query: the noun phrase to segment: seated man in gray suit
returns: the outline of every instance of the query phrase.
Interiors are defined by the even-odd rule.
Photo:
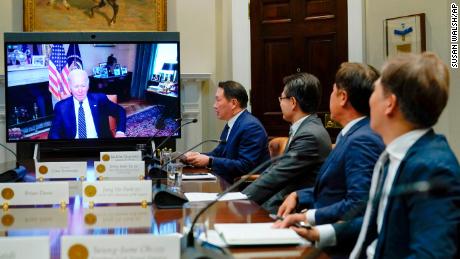
[[[284,197],[295,190],[313,186],[318,172],[323,163],[331,150],[331,140],[321,121],[316,114],[319,103],[321,91],[321,86],[319,80],[313,75],[306,73],[299,73],[284,78],[284,89],[279,99],[281,110],[283,115],[283,119],[291,123],[289,139],[284,153],[295,152],[302,155],[302,159],[292,157],[286,158],[272,165],[254,182],[247,187],[243,191],[250,199],[260,204],[267,210],[271,212],[276,212],[279,206],[283,201]]]

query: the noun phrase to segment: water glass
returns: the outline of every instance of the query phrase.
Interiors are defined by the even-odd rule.
[[[169,162],[167,165],[167,186],[172,189],[175,190],[180,190],[182,179],[182,169],[184,166],[182,163],[178,162]]]

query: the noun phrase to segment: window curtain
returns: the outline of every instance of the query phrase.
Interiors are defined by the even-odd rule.
[[[147,81],[150,80],[153,74],[154,61],[156,57],[157,53],[157,44],[138,44],[136,50],[136,58],[135,69],[133,73],[133,76],[131,88],[131,98],[145,99],[145,90],[147,86]]]

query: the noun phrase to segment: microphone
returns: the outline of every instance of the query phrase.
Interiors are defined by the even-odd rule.
[[[206,255],[203,251],[198,251],[195,246],[194,227],[196,223],[202,214],[218,201],[222,197],[226,194],[235,189],[244,182],[247,178],[241,178],[224,191],[217,195],[217,197],[198,212],[193,221],[188,233],[183,237],[182,244],[184,246],[181,254],[181,258],[215,258],[214,255],[210,256]],[[270,164],[286,158],[296,158],[301,159],[306,156],[303,156],[296,152],[288,152],[276,157],[269,159],[262,163],[246,175],[250,176],[257,173],[268,165]]]
[[[161,183],[158,180],[154,189],[153,200],[157,208],[161,209],[165,208],[166,209],[173,209],[182,208],[182,205],[188,201],[186,197],[176,192],[172,192],[166,188],[162,187]],[[226,143],[226,141],[215,139],[208,139],[210,140],[205,140],[190,148],[183,152],[173,152],[171,162],[181,157],[186,153],[203,144],[209,142]],[[161,172],[164,172],[163,168],[168,164],[166,162],[162,167],[157,170]],[[149,169],[149,176],[152,173]],[[162,177],[154,177],[150,176],[153,178],[160,178]],[[166,177],[166,172],[164,178]]]
[[[210,140],[205,140],[190,148],[183,152],[174,152],[171,157],[171,161],[173,161],[181,157],[186,153],[205,143],[210,142],[223,143],[225,145],[226,141],[215,139],[208,139]],[[149,176],[152,178],[166,178],[166,173],[163,169],[166,167],[167,163],[165,163],[160,167],[153,167],[149,169]]]
[[[14,169],[8,170],[0,174],[0,182],[14,182],[22,178],[26,175],[27,171],[25,167],[19,165],[17,158],[17,154],[12,150],[5,145],[1,143],[0,142],[0,146],[1,146],[14,155],[16,162],[16,166]]]
[[[183,152],[173,152],[172,156],[170,161],[175,161],[175,160],[180,158],[186,154],[187,152],[191,151],[199,146],[203,145],[204,143],[213,142],[221,144],[226,144],[226,142],[225,140],[213,139],[209,139],[201,142]],[[160,169],[163,169],[165,166],[166,168],[167,163],[164,163]]]
[[[187,125],[192,123],[196,123],[198,120],[195,118],[182,124],[178,127],[170,134],[160,143],[156,149],[157,150],[158,150],[163,147],[168,140],[183,127]],[[175,120],[178,122],[182,121],[182,118],[179,118]],[[152,151],[153,153],[153,150]]]

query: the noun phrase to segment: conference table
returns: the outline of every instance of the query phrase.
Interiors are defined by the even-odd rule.
[[[70,204],[64,209],[60,205],[50,206],[28,206],[10,207],[7,211],[3,210],[1,217],[0,236],[12,237],[37,236],[48,236],[50,241],[50,248],[51,258],[56,259],[61,258],[60,243],[60,238],[65,235],[124,235],[146,233],[154,235],[164,235],[176,233],[184,234],[186,228],[190,225],[191,219],[203,205],[197,206],[187,202],[184,207],[179,209],[159,209],[153,203],[144,208],[139,204],[115,204],[95,205],[92,209],[83,203],[80,194],[70,198]],[[211,230],[215,223],[248,223],[269,222],[273,221],[265,210],[252,201],[246,200],[236,200],[218,202],[202,215],[199,222]],[[226,249],[236,258],[329,258],[328,254],[306,245],[293,245],[289,246],[267,246],[233,247]],[[217,176],[217,180],[205,181],[183,181],[180,192],[221,192],[230,185]],[[20,161],[25,166],[29,172],[24,181],[34,181],[34,163],[30,161]],[[92,169],[92,162],[88,162],[88,171]],[[193,174],[194,169],[184,169]],[[19,226],[13,222],[21,222]]]

